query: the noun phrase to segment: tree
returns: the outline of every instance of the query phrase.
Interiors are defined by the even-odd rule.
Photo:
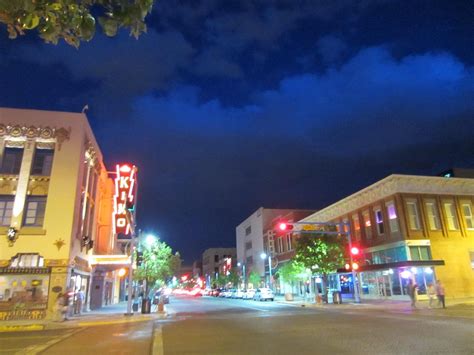
[[[77,48],[81,41],[88,41],[93,38],[96,28],[96,21],[100,24],[105,34],[111,37],[115,36],[120,28],[126,28],[130,30],[130,34],[137,38],[146,30],[145,18],[151,11],[154,0],[0,0],[0,22],[6,25],[9,34],[9,38],[14,39],[19,35],[24,35],[26,32],[36,30],[41,38],[47,43],[57,44],[60,39],[64,39],[69,44]]]
[[[291,282],[301,280],[305,278],[306,276],[306,269],[302,263],[295,260],[290,260],[290,261],[284,264],[277,272],[277,273],[283,280],[287,282]]]
[[[344,251],[346,242],[344,236],[325,234],[321,230],[321,234],[303,233],[298,239],[296,243],[296,255],[294,260],[302,265],[306,268],[318,273],[322,276],[323,286],[324,291],[326,288],[328,275],[337,271],[337,269],[344,265],[345,257]]]
[[[227,278],[227,281],[229,284],[230,282],[233,287],[238,287],[240,283],[240,277],[237,271],[235,269],[230,271],[226,278]]]
[[[261,282],[261,276],[255,271],[251,271],[248,278],[249,283],[253,284],[255,288],[256,287],[259,287]]]
[[[180,255],[178,252],[173,255],[172,250],[165,242],[158,240],[151,246],[147,247],[143,250],[143,264],[137,268],[134,273],[134,278],[137,280],[142,280],[146,281],[145,297],[148,297],[151,287],[159,286],[160,284],[164,284],[167,280],[178,273],[181,265]]]

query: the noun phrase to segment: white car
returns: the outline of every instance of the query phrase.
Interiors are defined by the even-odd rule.
[[[233,298],[240,299],[242,299],[244,295],[244,290],[240,289],[238,289],[238,291],[237,289],[233,295]]]
[[[274,295],[272,290],[268,288],[258,288],[255,293],[253,297],[253,300],[258,301],[270,300],[273,301],[274,299]]]
[[[244,291],[243,295],[243,299],[253,299],[255,293],[255,289],[249,289],[245,291]]]

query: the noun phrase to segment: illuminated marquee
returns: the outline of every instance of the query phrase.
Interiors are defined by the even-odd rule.
[[[127,212],[129,208],[135,205],[135,183],[136,167],[126,164],[116,166],[115,190],[114,201],[113,223],[114,231],[118,239],[130,239],[131,237],[130,212]]]

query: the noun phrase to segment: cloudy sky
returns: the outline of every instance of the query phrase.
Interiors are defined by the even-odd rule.
[[[64,44],[56,46],[44,44],[31,35],[10,41],[4,27],[0,27],[0,106],[80,112],[85,103],[90,107],[88,115],[109,166],[120,161],[133,161],[140,169],[139,224],[142,229],[157,233],[181,253],[189,264],[208,248],[235,245],[235,226],[259,207],[319,209],[392,173],[433,174],[454,166],[474,168],[474,6],[472,1],[310,0],[159,0],[147,20],[148,32],[137,41],[124,32],[111,39],[100,34],[77,50]]]

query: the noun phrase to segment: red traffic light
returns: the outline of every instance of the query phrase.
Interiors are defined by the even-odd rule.
[[[352,255],[358,255],[360,251],[358,247],[352,247],[351,250],[350,249]]]
[[[278,230],[282,232],[291,230],[293,229],[293,225],[289,224],[285,222],[282,222],[278,224]]]

